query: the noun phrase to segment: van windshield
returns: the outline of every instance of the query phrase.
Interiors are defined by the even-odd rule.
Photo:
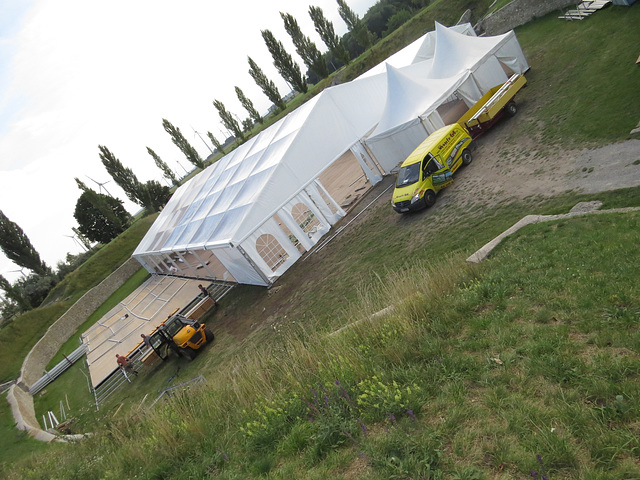
[[[396,187],[402,187],[416,183],[419,179],[420,173],[420,162],[416,163],[402,167],[398,173]]]

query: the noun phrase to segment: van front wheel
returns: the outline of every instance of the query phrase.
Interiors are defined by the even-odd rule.
[[[436,200],[436,194],[435,192],[431,190],[427,190],[427,191],[424,196],[424,202],[426,207],[431,207],[435,204]]]
[[[462,153],[462,164],[466,166],[472,163],[473,158],[471,152],[467,149],[465,149]]]

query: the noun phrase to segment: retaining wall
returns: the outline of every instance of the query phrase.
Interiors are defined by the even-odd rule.
[[[81,324],[128,279],[142,268],[137,260],[130,258],[98,285],[87,292],[54,323],[50,326],[45,334],[36,344],[25,358],[17,384],[11,387],[7,397],[18,429],[27,430],[34,438],[46,441],[50,441],[58,437],[43,431],[37,421],[32,397],[28,392],[29,387],[43,375],[47,365],[62,346],[76,331]]]
[[[44,374],[47,365],[62,346],[76,331],[79,326],[131,276],[142,268],[137,260],[130,258],[108,277],[98,285],[87,292],[54,323],[50,326],[45,334],[32,349],[26,357],[22,367],[18,383],[25,386],[30,386]]]
[[[555,10],[560,10],[568,7],[577,5],[581,0],[540,0],[536,1],[526,0],[514,0],[502,8],[480,20],[474,28],[478,34],[495,35],[505,33],[536,18],[541,17]]]

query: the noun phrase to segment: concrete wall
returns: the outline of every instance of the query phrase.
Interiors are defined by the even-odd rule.
[[[37,421],[32,397],[28,392],[29,387],[45,373],[45,368],[62,346],[76,331],[81,324],[128,279],[142,268],[137,260],[130,258],[107,278],[84,295],[53,324],[49,328],[45,334],[36,344],[25,358],[17,384],[12,386],[7,396],[18,429],[27,430],[31,436],[39,440],[48,441],[55,439],[66,439],[66,436],[58,437],[43,431]]]
[[[514,0],[504,7],[480,20],[474,28],[478,34],[495,35],[505,33],[538,17],[541,17],[555,10],[565,9],[568,7],[577,5],[581,0],[540,0],[536,1],[526,0]]]
[[[108,277],[95,287],[90,290],[73,305],[53,324],[49,328],[45,334],[31,350],[24,361],[18,383],[27,387],[31,385],[43,375],[47,365],[65,342],[74,334],[78,327],[128,279],[135,273],[141,269],[141,265],[137,260],[130,258]]]

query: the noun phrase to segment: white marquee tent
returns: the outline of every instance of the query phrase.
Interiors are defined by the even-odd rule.
[[[384,73],[364,75],[354,81],[329,88],[209,167],[177,190],[133,254],[150,273],[169,274],[258,285],[269,285],[316,243],[346,213],[321,182],[320,177],[337,164],[346,152],[352,152],[359,165],[358,175],[364,175],[372,185],[381,180],[380,169],[389,172],[391,163],[383,146],[392,145],[394,134],[401,138],[408,122],[421,128],[421,141],[425,136],[425,129],[436,127],[435,106],[456,92],[470,90],[472,96],[505,72],[498,60],[490,64],[502,51],[514,56],[502,62],[515,69],[524,61],[519,45],[507,48],[507,43],[473,36],[470,26],[455,27],[462,33],[438,25],[436,31],[424,36],[422,42],[410,45],[407,51],[394,56],[398,68],[388,67]],[[366,148],[363,140],[369,135],[369,139]],[[507,34],[498,38],[516,38]]]
[[[383,115],[375,130],[368,137],[365,143],[386,173],[393,171],[397,165],[407,157],[424,138],[437,129],[456,120],[491,88],[508,80],[506,72],[524,73],[529,67],[514,32],[492,37],[475,37],[460,33],[436,23],[436,30],[425,36],[420,55],[414,56],[414,61],[429,64],[428,75],[415,78],[387,66],[388,83],[386,108]],[[453,117],[444,121],[440,113],[444,104],[454,105],[460,103],[461,111],[452,110]]]
[[[349,149],[354,152],[362,170],[372,184],[382,179],[378,169],[359,142],[362,137],[375,126],[384,106],[386,79],[384,75],[377,75],[327,89],[317,96],[215,163],[178,189],[133,254],[150,272],[219,279],[258,285],[268,285],[300,257],[302,252],[311,248],[345,212],[331,197],[317,177]]]

